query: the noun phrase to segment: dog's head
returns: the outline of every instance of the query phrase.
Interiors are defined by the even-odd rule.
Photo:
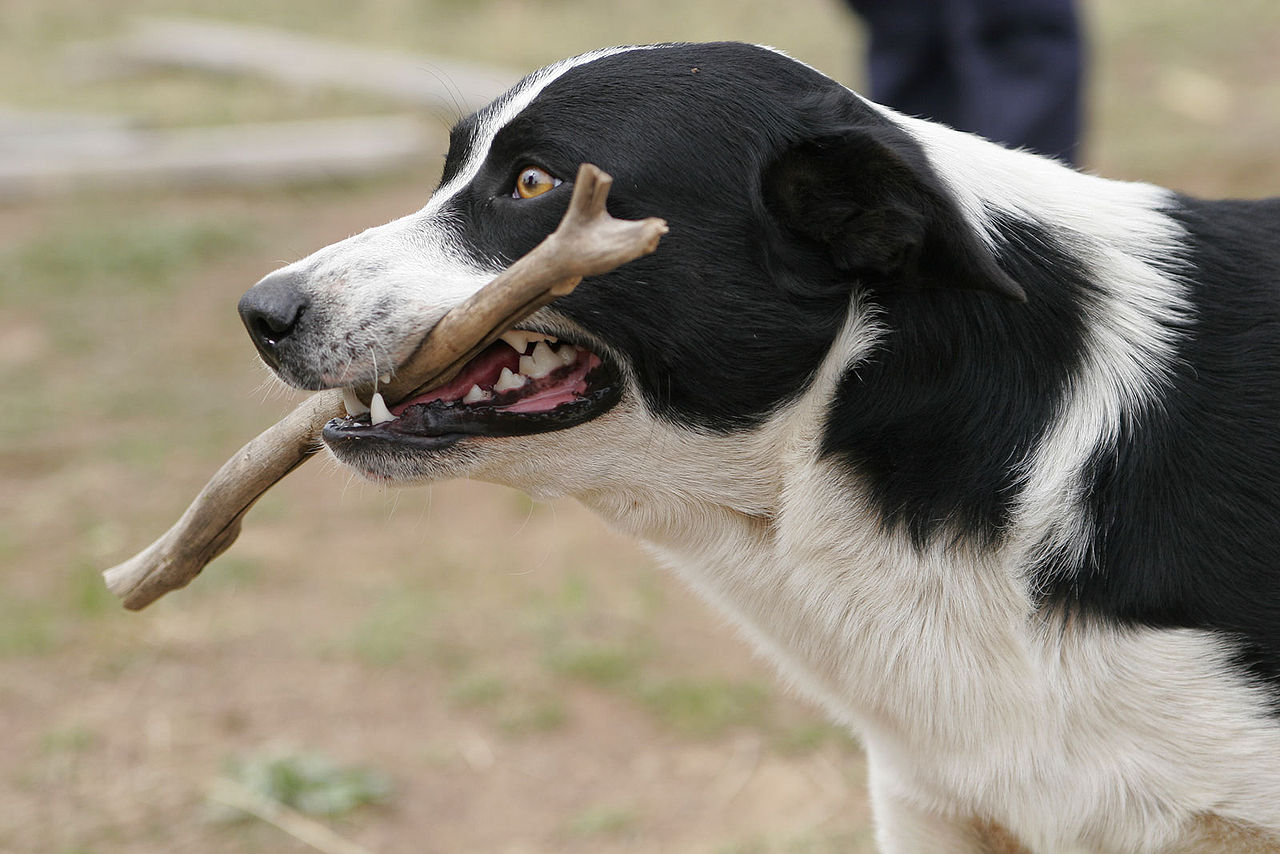
[[[664,217],[671,231],[654,254],[587,281],[484,352],[443,390],[392,409],[399,418],[372,426],[365,415],[330,424],[325,437],[340,460],[375,478],[409,480],[460,475],[484,477],[549,492],[584,492],[626,475],[635,441],[658,453],[670,437],[733,437],[758,426],[806,389],[844,324],[855,294],[958,287],[1022,297],[978,234],[968,227],[916,142],[883,111],[801,63],[770,50],[733,43],[613,49],[578,57],[537,72],[454,128],[440,186],[422,210],[319,251],[268,276],[243,298],[240,310],[263,357],[291,385],[314,389],[362,384],[406,360],[430,325],[550,233],[563,213],[578,164],[590,161],[614,176],[609,212],[620,218]]]

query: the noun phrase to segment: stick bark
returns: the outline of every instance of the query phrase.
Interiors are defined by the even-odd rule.
[[[445,315],[426,335],[414,354],[400,367],[382,393],[391,405],[448,381],[472,358],[514,324],[555,299],[571,292],[585,276],[599,275],[653,251],[668,228],[662,219],[616,220],[607,213],[605,205],[612,179],[592,164],[581,165],[567,211],[555,231],[469,299]],[[139,610],[170,591],[184,586],[237,539],[245,514],[267,490],[321,448],[320,431],[328,420],[346,414],[339,389],[316,393],[279,422],[246,444],[216,472],[176,523],[145,550],[103,573],[107,586],[131,610]]]

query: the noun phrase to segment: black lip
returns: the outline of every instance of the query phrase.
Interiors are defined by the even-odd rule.
[[[328,422],[322,430],[323,440],[336,451],[357,448],[370,448],[381,445],[393,445],[434,451],[449,447],[464,438],[460,433],[437,436],[417,436],[409,434],[400,434],[387,429],[385,425],[371,426],[367,423],[367,415],[354,418],[335,418]],[[365,418],[366,423],[360,425],[360,418]]]
[[[340,446],[394,445],[430,450],[440,450],[468,437],[511,437],[556,431],[579,425],[595,418],[612,407],[620,399],[622,386],[618,373],[604,362],[588,375],[589,392],[578,400],[563,404],[550,411],[534,413],[510,413],[501,407],[501,397],[493,406],[479,406],[439,401],[409,407],[395,420],[376,425],[369,424],[369,414],[330,420],[323,429],[322,437],[335,451]]]

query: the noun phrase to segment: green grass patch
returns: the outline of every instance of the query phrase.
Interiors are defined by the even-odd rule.
[[[596,806],[587,809],[570,819],[566,828],[571,836],[581,837],[619,836],[635,830],[637,822],[636,813],[632,809],[614,806]]]
[[[0,562],[7,563],[15,559],[19,553],[20,548],[18,537],[8,523],[0,523]]]
[[[767,688],[759,684],[712,680],[671,679],[651,683],[642,687],[639,696],[645,707],[663,723],[683,733],[703,737],[718,736],[734,726],[762,726],[767,723],[771,702],[771,695]]]
[[[563,611],[573,614],[582,614],[587,610],[590,604],[591,596],[590,582],[587,576],[581,573],[572,573],[563,580],[557,595],[555,604]]]
[[[214,572],[209,573],[202,586],[204,590],[214,590],[226,587],[234,587],[255,582],[262,576],[263,562],[258,559],[235,554],[225,554],[218,557],[214,565]]]
[[[471,708],[492,706],[508,695],[508,684],[499,677],[483,674],[471,674],[462,677],[454,683],[449,692],[450,700],[460,706]]]
[[[134,433],[125,433],[112,437],[111,441],[101,449],[102,455],[107,460],[118,463],[133,471],[143,471],[154,474],[163,472],[173,455],[172,449],[157,441],[154,436]]]
[[[72,611],[81,617],[96,618],[109,613],[117,613],[121,607],[119,601],[107,588],[101,573],[105,567],[89,562],[78,564],[70,573],[67,582],[69,603]]]
[[[0,600],[0,657],[19,657],[47,655],[59,649],[62,638],[54,613],[48,604],[21,600],[7,600]]]
[[[569,713],[562,699],[554,693],[539,691],[517,690],[505,679],[490,674],[476,673],[459,677],[450,688],[449,699],[457,706],[478,712],[485,712],[504,733],[515,737],[561,729],[568,721]]]
[[[552,595],[540,597],[527,609],[529,630],[541,639],[543,668],[556,676],[609,691],[639,705],[663,725],[693,738],[717,738],[733,727],[754,727],[789,752],[805,752],[816,748],[830,736],[827,728],[789,724],[768,688],[761,684],[686,675],[671,655],[663,655],[647,624],[620,623],[598,603],[593,603],[587,577],[571,573]]]
[[[48,297],[47,288],[55,287],[61,296],[70,296],[99,287],[105,282],[142,291],[155,291],[171,285],[179,272],[255,247],[255,222],[243,219],[166,219],[115,220],[61,225],[31,240],[0,250],[0,288],[7,293]]]
[[[583,643],[555,647],[549,651],[545,658],[546,665],[552,672],[603,687],[611,687],[621,685],[633,679],[637,673],[641,657],[639,651],[630,646],[608,644]]]
[[[47,755],[70,754],[77,754],[89,751],[99,743],[99,734],[81,725],[74,725],[46,731],[41,738],[41,749]]]
[[[814,719],[779,727],[772,735],[771,743],[774,748],[783,753],[791,755],[803,755],[811,753],[829,744],[835,744],[846,750],[857,750],[857,742],[850,733],[838,726],[826,722],[820,719]]]
[[[282,804],[307,814],[330,817],[341,816],[362,806],[386,802],[393,795],[393,787],[387,774],[365,766],[343,765],[321,754],[305,752],[299,753],[281,750],[270,750],[261,754],[233,759],[228,762],[225,776],[261,798]],[[230,821],[244,816],[237,810],[229,809],[213,817]]]
[[[517,704],[505,711],[500,717],[498,723],[501,729],[509,735],[519,736],[554,731],[562,728],[569,722],[569,712],[563,701],[556,696],[538,698]]]
[[[402,661],[412,654],[428,654],[432,646],[431,626],[435,609],[433,600],[424,593],[401,593],[380,602],[350,632],[342,646],[366,663],[381,666],[391,665]]]
[[[243,586],[255,584],[262,578],[264,565],[261,559],[238,554],[233,550],[216,557],[199,577],[199,583],[194,583],[171,594],[186,599],[196,599],[208,596],[219,596],[238,589]],[[116,600],[115,607],[119,610],[119,604]]]

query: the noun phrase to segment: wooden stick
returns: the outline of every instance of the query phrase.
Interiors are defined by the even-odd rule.
[[[560,296],[570,293],[585,276],[599,275],[653,251],[668,227],[657,217],[637,221],[615,220],[604,209],[612,179],[592,164],[581,165],[568,208],[558,228],[530,252],[437,322],[383,392],[391,405],[449,380],[475,355],[515,323]],[[264,492],[321,448],[319,434],[326,421],[345,414],[340,390],[329,390],[312,396],[281,421],[249,442],[217,471],[179,520],[147,549],[103,573],[107,586],[132,610],[141,609],[169,591],[185,586],[212,560],[228,548],[239,534],[243,517]]]
[[[570,205],[556,230],[457,309],[446,314],[402,367],[398,369],[383,394],[392,403],[449,381],[469,361],[515,323],[555,299],[571,292],[584,277],[606,273],[629,261],[653,252],[667,229],[665,222],[655,217],[637,221],[613,219],[604,207],[612,182],[611,177],[589,163],[579,169]]]

